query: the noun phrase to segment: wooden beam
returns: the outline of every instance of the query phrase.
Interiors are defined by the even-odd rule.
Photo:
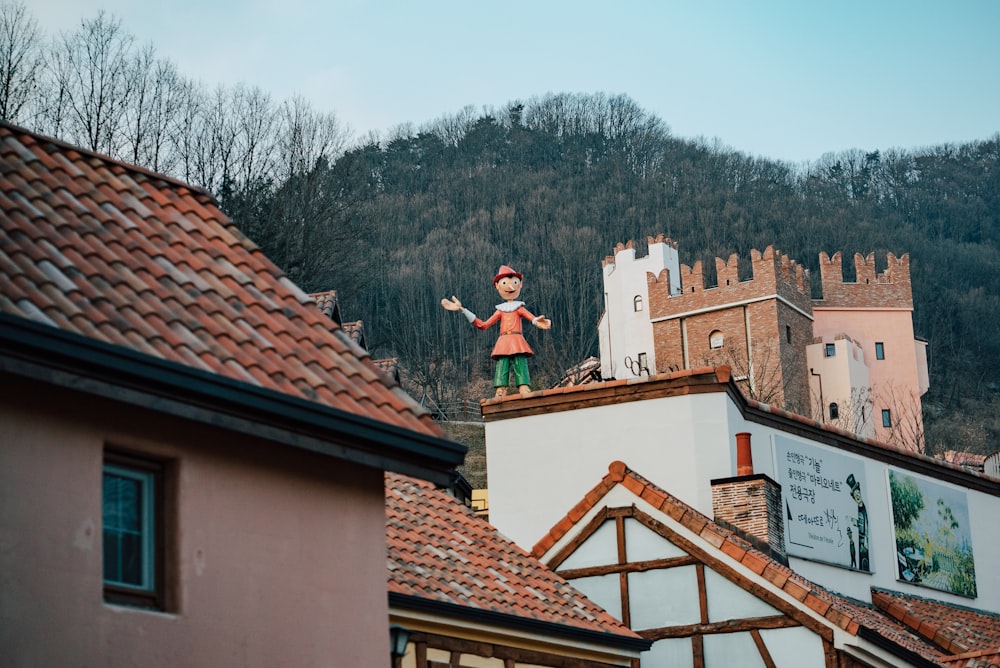
[[[556,571],[562,578],[569,579],[626,572],[633,573],[672,568],[680,566],[688,566],[700,563],[697,559],[691,556],[681,556],[621,564],[615,564],[560,570]]]
[[[606,507],[601,509],[583,529],[553,557],[545,564],[551,569],[554,570],[584,543],[589,537],[595,533],[608,518],[608,510]]]
[[[765,668],[776,668],[776,664],[771,656],[767,647],[762,638],[758,629],[752,629],[750,633],[765,665]]]
[[[784,615],[774,615],[774,616],[747,618],[717,622],[682,625],[641,630],[636,632],[641,636],[654,641],[669,638],[680,638],[698,635],[744,632],[762,629],[790,628],[802,626],[799,622]]]
[[[703,625],[709,623],[707,599],[707,591],[705,577],[704,564],[698,563],[696,567],[700,616],[700,621]]]
[[[776,593],[738,572],[729,562],[712,556],[708,552],[659,521],[647,515],[640,510],[636,510],[635,518],[683,550],[696,558],[714,571],[770,605],[827,640],[833,640],[833,630],[798,607],[786,601]]]
[[[691,637],[693,657],[693,668],[705,668],[703,644],[703,637],[700,635],[695,635]]]

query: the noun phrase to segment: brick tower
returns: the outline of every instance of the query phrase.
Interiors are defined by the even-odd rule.
[[[739,259],[734,253],[727,261],[716,257],[717,285],[706,287],[701,262],[695,262],[694,267],[680,266],[681,290],[679,294],[671,294],[664,274],[648,276],[649,314],[653,329],[657,371],[725,364],[732,366],[734,377],[748,397],[801,414],[808,414],[810,404],[805,348],[813,339],[812,308],[808,270],[770,246],[763,252],[751,250],[753,278],[739,280]]]

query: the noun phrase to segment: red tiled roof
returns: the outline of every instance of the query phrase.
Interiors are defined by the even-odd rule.
[[[363,321],[359,320],[358,321],[342,323],[342,328],[347,335],[358,345],[366,349],[365,334]]]
[[[317,293],[310,293],[309,296],[315,300],[317,306],[322,313],[333,320],[340,326],[342,322],[339,309],[338,297],[335,289]]]
[[[0,311],[170,361],[436,437],[444,434],[422,407],[397,386],[393,386],[366,354],[320,312],[313,300],[301,291],[222,213],[210,195],[178,181],[0,123]]]
[[[872,603],[880,610],[901,622],[917,633],[954,654],[960,654],[977,651],[1000,651],[1000,615],[968,608],[879,588],[872,588]]]
[[[389,592],[419,597],[431,601],[560,625],[591,632],[607,633],[634,639],[638,636],[562,579],[503,536],[470,509],[426,482],[398,474],[386,474],[386,498]]]
[[[1000,668],[1000,647],[991,650],[970,652],[943,658],[941,663],[949,668]]]
[[[630,469],[623,462],[615,461],[610,465],[608,474],[533,547],[531,555],[540,558],[573,529],[590,510],[598,507],[604,497],[619,484],[727,555],[730,559],[764,578],[836,626],[853,635],[858,635],[860,628],[868,629],[891,641],[901,648],[934,662],[939,662],[944,654],[939,648],[927,642],[904,625],[864,603],[840,596],[801,576],[781,562],[758,550],[734,532],[719,525],[695,509]]]

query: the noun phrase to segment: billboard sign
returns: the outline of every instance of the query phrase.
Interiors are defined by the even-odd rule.
[[[871,539],[866,500],[868,495],[863,461],[804,442],[781,436],[775,436],[776,473],[782,488],[786,528],[787,554],[866,572],[871,572]]]

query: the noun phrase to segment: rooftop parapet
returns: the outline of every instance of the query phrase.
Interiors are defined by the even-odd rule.
[[[630,240],[624,243],[620,242],[615,246],[612,254],[605,257],[602,261],[602,267],[614,266],[618,261],[633,261],[636,257],[636,246],[634,240]],[[656,244],[664,244],[676,251],[679,244],[661,233],[655,237],[647,236],[647,255],[650,251],[650,248]],[[633,251],[626,257],[620,258],[617,256],[624,251]]]
[[[652,297],[663,280],[663,276],[647,276],[653,310],[652,317],[660,317],[689,310],[707,307],[719,306],[744,300],[776,295],[786,300],[806,312],[811,312],[810,281],[808,270],[772,246],[768,246],[763,253],[755,249],[751,250],[752,278],[745,280],[739,279],[739,256],[733,253],[726,259],[716,258],[717,285],[706,287],[702,261],[696,261],[693,266],[680,265],[681,293],[666,300]]]
[[[843,278],[842,253],[836,252],[832,257],[823,251],[820,255],[820,269],[823,297],[815,303],[817,307],[876,308],[913,308],[913,302],[908,253],[898,258],[892,253],[887,253],[887,270],[876,274],[875,256],[873,252],[865,256],[859,253],[854,254],[856,281],[846,283]]]

